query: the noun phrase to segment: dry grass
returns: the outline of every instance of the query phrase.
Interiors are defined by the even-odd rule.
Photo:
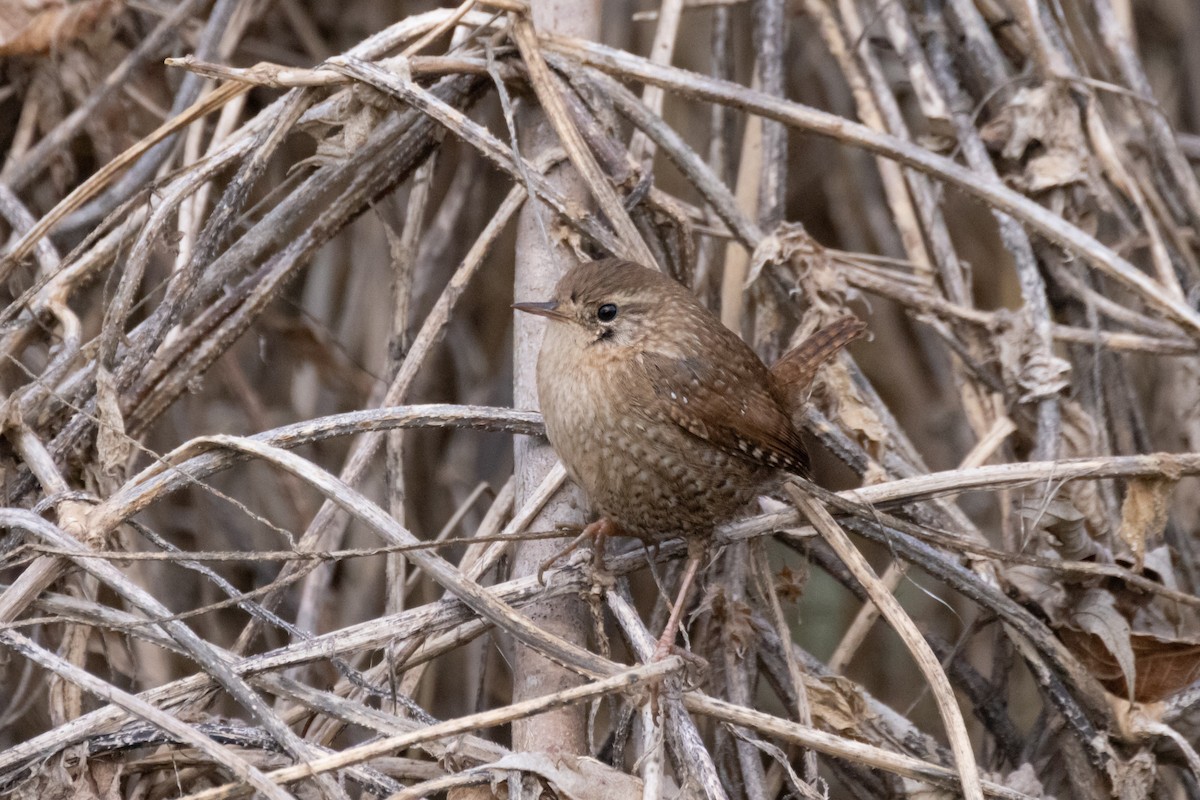
[[[550,796],[1200,798],[1200,251],[1199,8],[1185,0],[707,3],[664,2],[656,9],[606,3],[603,45],[539,31],[519,2],[469,2],[457,8],[295,0],[37,3],[0,0],[0,270],[5,502],[0,641],[7,651],[0,703],[0,791],[25,797],[428,796]],[[525,349],[512,358],[512,288],[530,280],[521,250],[530,238],[582,258],[612,253],[656,264],[691,286],[769,360],[847,310],[867,320],[873,335],[821,371],[804,424],[817,443],[816,481],[719,532],[688,627],[691,657],[648,661],[685,545],[611,552],[601,576],[578,554],[536,579],[512,545],[549,538],[569,508],[561,466],[532,477],[541,417],[513,407],[513,382],[533,368]],[[583,747],[559,738],[512,750],[549,718],[580,730]],[[572,607],[584,622],[565,634],[542,613]]]

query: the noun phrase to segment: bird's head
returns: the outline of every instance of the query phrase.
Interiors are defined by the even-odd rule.
[[[683,286],[659,272],[619,259],[606,259],[575,266],[562,277],[556,286],[551,300],[543,302],[523,302],[514,304],[514,309],[550,318],[556,335],[565,335],[583,345],[625,347],[639,344],[666,325],[680,303],[691,305],[696,302]]]

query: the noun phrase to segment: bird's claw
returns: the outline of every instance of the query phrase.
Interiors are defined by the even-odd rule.
[[[540,585],[545,585],[544,574],[560,560],[578,550],[583,542],[589,539],[593,539],[593,552],[597,554],[594,558],[595,569],[602,569],[604,548],[607,537],[613,534],[617,529],[614,523],[605,518],[602,518],[581,528],[576,525],[559,525],[556,529],[564,530],[579,531],[578,535],[565,547],[540,564],[537,573],[537,579]]]

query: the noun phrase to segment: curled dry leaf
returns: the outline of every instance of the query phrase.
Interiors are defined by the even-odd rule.
[[[122,475],[133,449],[132,441],[126,433],[124,418],[120,408],[119,395],[114,376],[106,367],[99,367],[97,371],[96,384],[97,411],[99,419],[97,435],[97,449],[99,457],[99,465],[103,473],[110,476]]]
[[[1049,82],[1040,86],[1018,90],[1003,110],[981,130],[981,136],[987,145],[1018,166],[1019,171],[1009,176],[1010,183],[1033,194],[1075,183],[1090,183],[1095,172],[1089,153],[1088,141],[1078,107],[1069,96],[1066,84],[1061,82]]]
[[[1140,702],[1151,702],[1171,695],[1200,678],[1200,610],[1159,594],[1148,593],[1126,585],[1123,581],[1097,576],[1073,576],[1053,569],[1016,564],[1005,573],[1008,581],[1026,601],[1038,605],[1058,634],[1110,692]],[[1055,500],[1040,508],[1026,508],[1020,513],[1035,526],[1036,551],[1043,557],[1121,565],[1160,583],[1169,589],[1177,589],[1170,551],[1164,546],[1148,549],[1137,564],[1133,556],[1115,555],[1095,541],[1106,532],[1090,530],[1082,515],[1062,500]],[[1148,511],[1138,518],[1154,517]],[[1165,506],[1166,497],[1158,499]]]
[[[1200,640],[1165,639],[1150,635],[1131,633],[1129,640],[1129,650],[1136,669],[1132,690],[1132,698],[1139,703],[1155,702],[1167,698],[1200,679]],[[1108,690],[1119,695],[1125,694],[1127,678],[1120,664],[1099,636],[1075,629],[1060,629],[1058,633]]]
[[[1200,397],[1200,360],[1186,359],[1167,359],[1145,416],[1153,441],[1161,443],[1162,449],[1175,452],[1200,452],[1200,404],[1196,399]],[[1175,492],[1171,504],[1173,518],[1181,530],[1200,530],[1200,478],[1188,477],[1181,482],[1180,490]]]
[[[791,264],[808,307],[804,321],[793,337],[797,343],[810,335],[819,328],[844,316],[846,301],[857,293],[848,283],[844,273],[828,255],[823,247],[798,223],[784,222],[760,242],[753,254],[747,286],[755,281],[767,264]]]
[[[1006,581],[1023,601],[1040,609],[1054,622],[1056,611],[1065,607],[1067,600],[1067,587],[1053,570],[1029,565],[1020,564],[1011,566],[1004,574]]]
[[[1022,391],[1019,401],[1023,403],[1032,402],[1059,394],[1069,385],[1070,364],[1054,355],[1035,331],[1027,312],[1017,313],[996,311],[997,320],[1001,323],[1000,329],[992,340],[996,350],[996,358],[1007,386],[1018,386]]]
[[[1147,750],[1141,750],[1128,759],[1110,759],[1107,763],[1106,767],[1112,786],[1112,797],[1122,800],[1132,800],[1149,797],[1157,781],[1156,762],[1154,755]]]
[[[1088,411],[1076,401],[1064,398],[1060,402],[1062,421],[1062,430],[1060,458],[1088,457],[1104,451],[1101,443],[1096,421]],[[1098,483],[1093,481],[1073,481],[1064,486],[1061,494],[1076,509],[1083,514],[1093,531],[1106,530],[1110,524],[1110,517],[1100,492]]]
[[[1162,534],[1167,522],[1171,492],[1176,484],[1175,480],[1147,478],[1130,480],[1122,509],[1122,515],[1119,534],[1134,556],[1134,570],[1140,572],[1144,564],[1147,541],[1156,539]]]
[[[1025,762],[1016,769],[1006,775],[998,773],[991,774],[986,776],[995,782],[1016,791],[1045,800],[1056,800],[1055,796],[1047,794],[1041,782],[1037,777],[1037,772],[1031,763]]]
[[[1079,561],[1091,560],[1112,563],[1113,555],[1107,548],[1095,541],[1093,533],[1095,529],[1080,511],[1067,500],[1055,499],[1042,504],[1022,506],[1020,513],[1028,528],[1038,536],[1040,544],[1053,550],[1064,560]]]
[[[917,779],[905,778],[903,782],[903,789],[902,796],[911,800],[954,800],[962,796],[959,793],[946,788],[939,787]]]
[[[83,770],[69,770],[64,766],[65,759],[56,758],[41,768],[37,774],[14,791],[12,796],[18,800],[119,800],[122,796],[121,787],[124,765],[103,759],[89,759],[83,762]]]
[[[297,169],[307,165],[321,166],[345,160],[365,143],[370,134],[389,113],[389,108],[382,102],[379,93],[355,85],[351,90],[342,93],[335,99],[331,109],[319,116],[305,117],[299,127],[317,141],[316,153],[298,162],[292,169]]]
[[[883,457],[888,439],[887,427],[870,404],[863,400],[855,387],[849,372],[843,364],[834,361],[820,372],[812,390],[812,399],[833,419],[839,420],[842,424],[877,462]],[[879,480],[886,479],[886,475],[880,474]],[[864,475],[864,481],[869,482]]]
[[[552,788],[556,796],[565,800],[608,800],[625,797],[641,797],[642,783],[640,778],[620,772],[595,759],[562,754],[553,755],[545,752],[521,752],[508,755],[489,766],[495,771],[499,781],[507,780],[509,770],[537,776]]]
[[[786,565],[776,574],[776,590],[782,600],[789,602],[797,601],[803,594],[808,577],[808,573],[806,569],[793,570],[790,566]]]
[[[1196,749],[1197,737],[1180,730],[1177,721],[1173,726],[1163,721],[1168,709],[1165,703],[1144,703],[1132,704],[1116,700],[1110,704],[1120,735],[1127,741],[1132,742],[1169,740],[1181,752],[1193,775],[1200,775],[1200,754]]]
[[[1092,538],[1082,514],[1065,500],[1055,499],[1037,505],[1031,504],[1018,509],[1030,542],[1025,548],[1042,557],[1051,559],[1112,561],[1111,554],[1096,544]],[[1070,578],[1050,568],[1026,564],[1013,564],[1004,573],[1007,581],[1025,601],[1040,608],[1053,624],[1061,624],[1069,602]]]
[[[1132,631],[1129,622],[1116,607],[1116,600],[1111,593],[1098,589],[1090,589],[1074,597],[1069,618],[1059,629],[1060,636],[1069,643],[1073,641],[1078,645],[1083,645],[1093,672],[1112,692],[1120,682],[1130,700],[1134,699],[1137,669],[1131,641]],[[1094,646],[1097,639],[1102,649],[1098,650]]]
[[[114,15],[123,5],[122,0],[91,0],[70,4],[57,0],[0,0],[0,57],[4,56],[45,54],[62,47],[94,30],[99,22]]]
[[[805,672],[803,678],[808,697],[814,725],[820,729],[845,735],[860,736],[866,727],[870,711],[857,686],[853,681],[839,676],[818,676]]]

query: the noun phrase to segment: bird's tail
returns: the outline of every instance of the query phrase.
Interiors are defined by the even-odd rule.
[[[793,408],[797,407],[809,390],[819,368],[850,342],[862,336],[868,327],[865,323],[853,316],[845,316],[819,329],[800,344],[782,356],[770,369],[776,385]]]

